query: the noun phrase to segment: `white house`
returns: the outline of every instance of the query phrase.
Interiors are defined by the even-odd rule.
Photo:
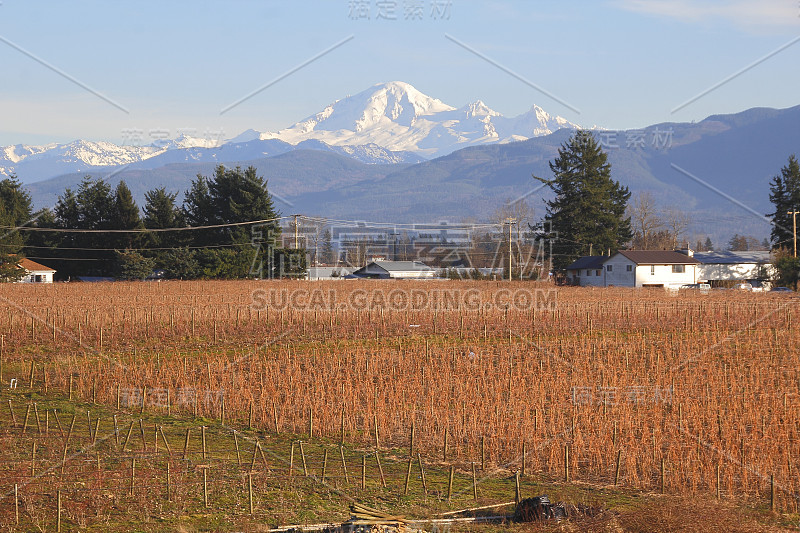
[[[605,285],[608,286],[677,288],[685,284],[692,284],[697,282],[698,267],[699,261],[689,255],[674,251],[634,250],[622,250],[608,258],[604,263]]]
[[[23,283],[53,283],[53,277],[57,271],[26,258],[22,258],[18,263],[21,268],[25,269],[25,276],[19,281]]]
[[[722,281],[750,281],[772,279],[776,273],[774,266],[771,262],[770,251],[725,251],[723,252],[700,252],[694,253],[693,257],[699,260],[701,264],[698,267],[698,279],[713,284]]]
[[[574,283],[583,286],[661,287],[668,288],[676,288],[682,285],[696,283],[698,279],[699,261],[690,255],[674,251],[636,250],[622,250],[611,256],[583,256],[567,267],[568,278]]]
[[[365,266],[353,272],[350,277],[381,279],[431,279],[436,277],[438,271],[421,262],[417,261],[372,261]]]
[[[578,259],[566,268],[568,280],[571,284],[585,286],[605,286],[605,280],[603,263],[609,256],[585,256]]]

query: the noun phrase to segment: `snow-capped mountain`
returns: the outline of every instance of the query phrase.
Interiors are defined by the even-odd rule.
[[[312,138],[333,146],[375,144],[390,150],[416,152],[428,157],[442,156],[469,145],[522,140],[551,133],[562,128],[579,128],[562,117],[552,116],[536,105],[529,111],[516,117],[506,118],[479,100],[458,109],[422,93],[409,84],[402,82],[390,82],[376,85],[356,95],[347,97],[330,104],[322,111],[284,130],[260,134],[259,139],[280,139],[293,145]]]
[[[250,129],[227,141],[183,135],[174,139],[163,139],[146,146],[133,146],[80,140],[69,143],[38,146],[17,145],[0,148],[0,175],[16,174],[24,182],[33,182],[68,173],[112,170],[124,166],[149,169],[171,163],[188,162],[229,162],[275,156],[296,149],[327,150],[370,164],[416,163],[425,159],[445,155],[467,146],[518,141],[549,134],[561,128],[579,128],[562,117],[552,116],[534,104],[530,111],[515,117],[504,117],[479,100],[458,108],[426,95],[405,82],[390,82],[376,85],[358,94],[335,101],[320,112],[278,132],[262,132]]]

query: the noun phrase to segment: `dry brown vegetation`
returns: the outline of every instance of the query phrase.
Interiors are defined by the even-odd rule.
[[[67,396],[71,377],[74,397],[113,407],[144,392],[147,412],[222,417],[233,426],[248,426],[252,406],[252,426],[269,431],[308,434],[338,442],[344,425],[344,439],[361,447],[375,444],[375,425],[382,448],[408,447],[413,424],[415,447],[429,461],[455,463],[467,471],[471,461],[487,462],[487,469],[521,470],[525,445],[525,471],[562,479],[567,448],[571,480],[603,485],[613,485],[619,456],[619,486],[659,492],[663,476],[664,492],[749,500],[768,506],[773,475],[776,509],[797,513],[800,358],[797,333],[800,319],[796,299],[762,294],[720,293],[671,295],[644,290],[559,288],[555,309],[409,310],[259,310],[252,308],[252,290],[274,287],[336,291],[341,302],[349,291],[385,289],[385,282],[337,282],[310,285],[306,282],[180,282],[3,286],[0,301],[0,331],[3,335],[3,364],[26,368],[34,360],[34,381]],[[487,302],[498,289],[537,288],[532,284],[485,282],[441,282],[436,289],[477,289]],[[393,287],[428,289],[432,282],[404,282]]]

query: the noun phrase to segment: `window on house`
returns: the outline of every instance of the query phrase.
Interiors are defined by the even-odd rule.
[[[672,272],[675,273],[684,273],[685,271],[685,265],[672,265]]]
[[[651,265],[650,273],[651,275],[655,275],[655,265]]]
[[[586,270],[586,274],[584,275],[588,276],[591,276],[591,272],[590,270]]]
[[[606,269],[609,273],[610,272],[613,270],[613,265],[606,265]]]
[[[597,270],[596,271],[596,276],[600,276],[602,275],[602,271],[603,270],[599,269]]]
[[[631,272],[632,270],[632,265],[626,265],[626,270],[627,272]]]

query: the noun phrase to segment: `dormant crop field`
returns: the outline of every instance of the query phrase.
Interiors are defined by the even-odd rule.
[[[711,504],[724,530],[790,527],[798,512],[800,441],[800,369],[798,300],[790,296],[723,291],[670,293],[644,290],[564,288],[518,282],[259,282],[76,283],[45,286],[6,285],[0,294],[0,332],[2,339],[2,412],[0,472],[0,521],[8,530],[126,530],[132,522],[143,530],[171,530],[187,515],[186,527],[237,529],[345,519],[348,497],[421,519],[445,510],[513,500],[517,471],[526,497],[543,492],[601,509],[591,524],[613,523],[623,530],[649,530],[629,512],[640,498],[656,498],[647,509]],[[607,495],[624,502],[617,512]]]

